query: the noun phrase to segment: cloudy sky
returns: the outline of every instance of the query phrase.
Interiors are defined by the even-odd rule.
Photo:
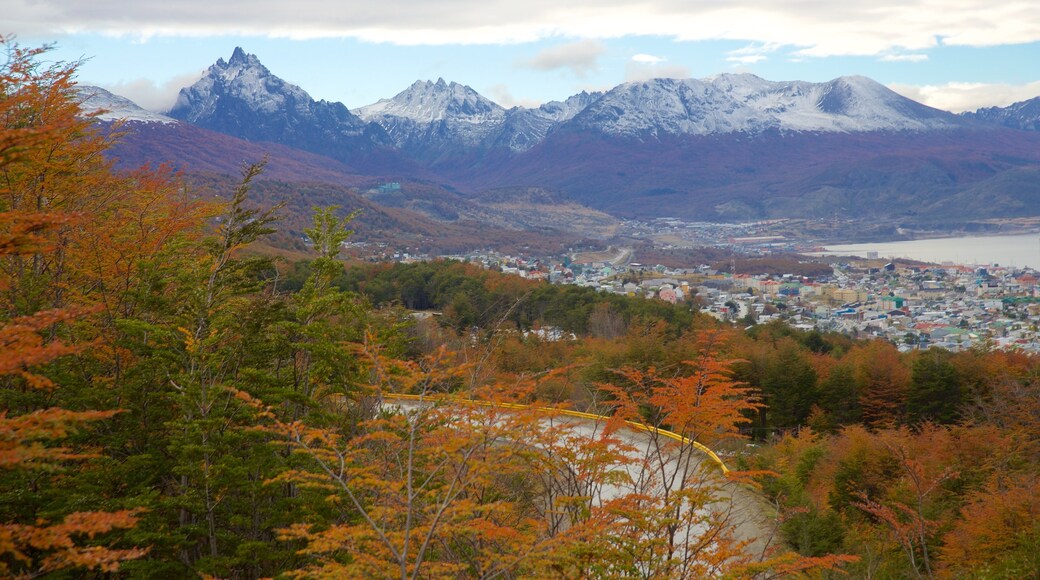
[[[353,108],[396,94],[416,80],[442,78],[466,84],[506,107],[563,99],[581,90],[602,90],[626,81],[658,77],[703,77],[726,72],[750,72],[770,80],[822,81],[849,74],[864,74],[929,105],[955,111],[1006,104],[1040,95],[1040,13],[1035,0],[597,0],[388,0],[362,2],[357,0],[0,0],[0,35],[14,35],[21,45],[55,44],[49,58],[60,60],[88,59],[80,67],[80,82],[102,86],[158,111],[170,107],[178,89],[192,82],[219,57],[228,58],[236,45],[255,55],[275,74],[306,89],[314,98],[341,101]]]

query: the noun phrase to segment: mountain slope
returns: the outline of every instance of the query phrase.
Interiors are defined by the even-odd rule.
[[[539,186],[558,191],[583,204],[618,216],[643,218],[667,216],[724,221],[784,217],[828,218],[834,214],[868,219],[910,216],[917,220],[956,216],[958,209],[942,200],[969,190],[1011,196],[1015,193],[1001,187],[1000,174],[1040,166],[1040,133],[987,128],[928,131],[837,133],[785,133],[689,135],[659,135],[652,139],[608,135],[571,128],[557,130],[541,144],[503,165],[454,177],[475,190],[508,186]],[[1018,215],[1013,202],[980,203],[971,204],[991,217]]]
[[[478,192],[496,188],[515,193],[543,187],[594,209],[624,216],[680,216],[698,219],[739,220],[779,216],[820,218],[839,214],[874,219],[948,219],[964,207],[990,215],[1017,215],[1033,205],[1009,189],[1024,183],[1040,164],[1040,133],[1000,128],[969,116],[960,116],[923,106],[865,77],[842,77],[823,83],[768,81],[752,75],[721,75],[705,79],[659,79],[620,85],[605,93],[583,93],[536,108],[504,109],[466,86],[441,80],[418,82],[396,96],[359,109],[357,116],[338,103],[315,102],[302,90],[275,77],[254,57],[237,48],[230,62],[218,61],[200,82],[184,90],[175,114],[204,127],[325,155],[343,163],[331,171],[310,171],[316,180],[337,179],[336,175],[371,176],[373,180],[425,182],[449,187],[391,201],[438,218],[498,216],[504,222],[538,226],[539,219],[523,215],[524,201],[471,211],[462,202],[478,204]],[[202,167],[215,160],[199,157]]]
[[[360,175],[356,169],[336,160],[276,143],[247,141],[228,135],[181,122],[164,123],[129,121],[120,126],[121,137],[106,154],[115,160],[119,169],[133,169],[146,164],[154,165],[165,164],[183,172],[238,175],[244,164],[261,161],[266,158],[268,162],[264,177],[289,182],[314,181],[332,183],[355,184],[376,179],[373,175]],[[99,121],[105,131],[111,126],[108,122]]]

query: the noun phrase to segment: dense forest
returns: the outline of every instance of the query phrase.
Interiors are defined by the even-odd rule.
[[[903,577],[1023,578],[1040,576],[1040,360],[1018,353],[990,350],[900,352],[891,344],[795,330],[779,324],[734,328],[679,305],[532,282],[457,262],[346,266],[338,251],[350,234],[351,213],[336,207],[316,208],[307,231],[311,259],[293,264],[251,249],[278,230],[281,207],[260,207],[249,197],[264,163],[245,166],[240,184],[215,199],[163,167],[117,173],[103,155],[118,134],[100,134],[79,112],[74,96],[75,64],[46,62],[45,51],[6,43],[0,90],[0,577],[104,577],[640,578]],[[664,489],[652,475],[638,488],[632,474],[654,473],[654,459],[632,460],[623,436],[627,420],[683,436],[658,448],[693,464],[694,441],[717,450],[731,470],[724,475],[707,462]],[[771,526],[764,538],[742,539],[735,521],[713,511],[727,482],[761,496]],[[546,417],[570,408],[609,417],[591,436],[546,425]],[[427,405],[388,404],[400,395],[422,396]],[[529,330],[549,327],[565,332],[552,340]],[[606,489],[633,489],[606,499]]]

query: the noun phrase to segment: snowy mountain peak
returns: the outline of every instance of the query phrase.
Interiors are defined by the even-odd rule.
[[[271,74],[255,55],[248,54],[240,47],[236,47],[229,61],[219,60],[207,70],[206,74],[192,86],[182,89],[170,114],[175,117],[182,118],[192,122],[211,113],[220,99],[229,98],[239,100],[250,108],[262,113],[270,114],[291,106],[312,102],[311,97],[302,89]]]
[[[128,99],[96,86],[80,85],[75,88],[80,102],[80,107],[84,114],[98,113],[93,118],[105,121],[123,120],[128,121],[168,123],[176,123],[176,120],[165,115],[144,109]]]
[[[423,123],[445,120],[473,123],[481,123],[500,119],[505,111],[502,107],[484,97],[468,86],[438,78],[437,82],[425,81],[417,81],[391,99],[383,99],[373,104],[362,107],[353,112],[364,119],[377,121],[386,117],[396,117]]]
[[[535,111],[546,116],[556,122],[563,122],[569,120],[579,113],[591,104],[603,96],[604,92],[597,92],[589,93],[583,90],[581,93],[575,94],[563,101],[551,101],[543,104]]]

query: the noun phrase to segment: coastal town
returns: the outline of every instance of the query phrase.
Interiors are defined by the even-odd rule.
[[[672,248],[671,242],[687,245],[703,244],[750,256],[782,255],[829,266],[829,272],[808,276],[800,273],[740,274],[708,263],[684,268],[634,262],[629,248],[612,248],[599,252],[575,252],[561,258],[510,255],[490,250],[437,258],[471,262],[509,274],[556,284],[573,284],[622,295],[687,304],[692,308],[722,320],[748,325],[779,321],[799,329],[837,332],[859,338],[880,338],[896,344],[903,351],[936,347],[954,351],[976,348],[1016,349],[1040,353],[1040,273],[1032,268],[992,265],[927,264],[908,260],[892,260],[872,255],[862,258],[835,256],[803,257],[793,253],[808,247],[768,233],[777,224],[684,224],[676,220],[662,220],[652,224],[629,224],[646,239],[654,239],[656,247]],[[396,252],[389,258],[396,261],[429,260],[433,257]]]

